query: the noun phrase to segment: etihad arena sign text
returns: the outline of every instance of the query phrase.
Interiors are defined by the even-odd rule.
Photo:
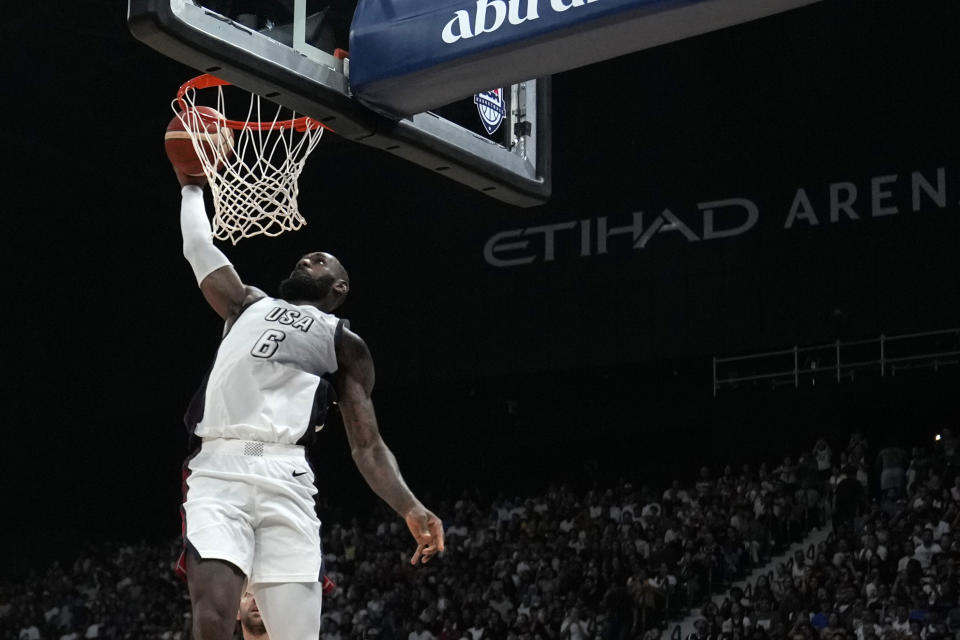
[[[556,260],[558,254],[582,258],[619,252],[644,250],[671,237],[686,243],[697,243],[741,236],[754,229],[762,215],[767,215],[753,199],[741,196],[695,203],[693,207],[650,211],[638,210],[625,214],[578,219],[503,231],[490,236],[483,248],[483,259],[493,267],[512,267]],[[781,230],[806,229],[861,221],[948,207],[946,167],[939,167],[935,171],[885,174],[860,182],[841,181],[814,188],[797,188],[786,210],[768,212],[782,219]]]

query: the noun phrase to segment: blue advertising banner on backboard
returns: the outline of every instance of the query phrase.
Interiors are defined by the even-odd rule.
[[[350,82],[354,96],[371,108],[394,117],[423,112],[475,93],[478,86],[489,90],[515,82],[548,75],[785,11],[818,0],[359,0],[350,34]]]

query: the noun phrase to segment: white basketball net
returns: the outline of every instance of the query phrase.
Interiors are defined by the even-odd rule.
[[[262,234],[271,237],[300,228],[307,223],[297,208],[298,179],[304,167],[306,159],[320,141],[324,129],[319,126],[299,129],[278,125],[283,108],[278,106],[271,120],[262,118],[260,97],[252,93],[244,126],[234,130],[227,127],[225,118],[218,124],[217,131],[206,131],[206,127],[192,127],[176,98],[171,105],[189,134],[210,186],[215,211],[212,222],[213,233],[216,238],[236,244],[240,239]],[[188,109],[196,107],[196,89],[190,88],[181,96]],[[222,87],[217,86],[217,110],[220,114],[226,114]]]

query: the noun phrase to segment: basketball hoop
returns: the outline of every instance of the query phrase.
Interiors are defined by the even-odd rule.
[[[223,87],[231,84],[206,73],[190,80],[180,87],[172,107],[188,132],[210,186],[215,210],[212,223],[214,237],[236,244],[240,239],[262,234],[271,237],[300,228],[307,223],[297,208],[298,179],[304,167],[306,159],[319,142],[325,126],[309,116],[280,120],[283,107],[278,105],[272,119],[263,119],[260,96],[252,92],[245,120],[227,120]],[[195,110],[197,90],[217,88],[217,117]],[[188,112],[208,123],[216,123],[216,128],[190,126]],[[219,133],[224,127],[234,131],[232,144],[223,144]]]

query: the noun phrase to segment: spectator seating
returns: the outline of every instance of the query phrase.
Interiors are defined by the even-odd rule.
[[[327,570],[339,587],[325,601],[323,638],[546,640],[555,638],[658,639],[675,619],[702,605],[703,616],[688,640],[850,640],[937,640],[960,630],[958,548],[953,539],[960,501],[960,482],[955,471],[953,435],[947,433],[936,448],[914,448],[900,486],[890,479],[880,494],[881,463],[874,466],[867,441],[855,435],[835,457],[824,439],[814,449],[778,463],[701,469],[697,478],[654,489],[639,479],[581,492],[559,483],[533,496],[489,496],[474,490],[439,501],[436,511],[445,517],[448,553],[424,568],[408,566],[409,534],[400,520],[380,506],[364,519],[336,523],[323,531]],[[164,546],[103,544],[86,549],[71,566],[54,564],[19,584],[0,584],[0,638],[154,638],[186,640],[189,636],[189,600],[171,569],[180,541]],[[748,583],[745,588],[728,588],[828,523],[833,529],[829,536]],[[710,599],[717,592],[727,594],[718,604]]]

